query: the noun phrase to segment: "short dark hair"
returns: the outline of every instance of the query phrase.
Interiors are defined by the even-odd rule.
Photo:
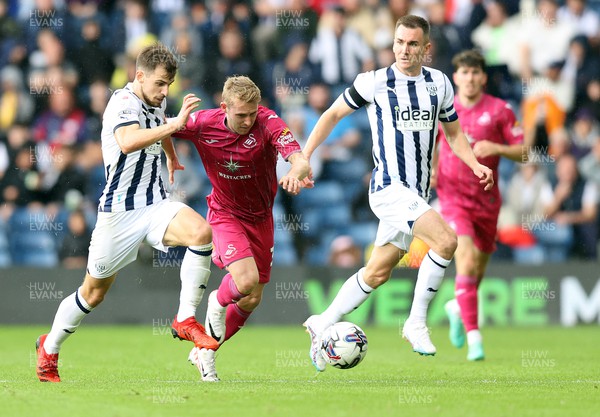
[[[419,16],[415,15],[406,15],[399,18],[396,23],[395,28],[395,32],[399,26],[402,26],[413,29],[421,28],[423,32],[425,41],[429,40],[430,27],[429,22],[425,19]]]
[[[452,60],[452,64],[455,72],[461,67],[474,68],[479,68],[485,72],[485,60],[481,53],[476,50],[465,50],[455,55]]]
[[[169,76],[174,77],[178,68],[178,64],[174,56],[168,48],[163,44],[159,42],[146,47],[140,52],[136,60],[136,69],[140,69],[146,71],[152,72],[159,66],[163,66]]]

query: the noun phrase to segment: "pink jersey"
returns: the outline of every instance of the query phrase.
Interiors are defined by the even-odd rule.
[[[276,171],[278,152],[285,160],[293,153],[300,151],[300,147],[287,126],[272,110],[259,106],[257,118],[249,134],[240,135],[229,130],[225,124],[225,113],[220,109],[199,110],[191,115],[185,129],[173,135],[179,138],[191,140],[198,150],[209,179],[213,187],[211,194],[207,197],[209,208],[217,212],[224,211],[244,220],[253,222],[263,220],[272,215],[272,209],[278,186]]]
[[[501,205],[501,198],[498,186],[498,174],[497,170],[500,158],[499,156],[480,158],[479,162],[493,170],[495,184],[492,190],[486,192],[470,168],[465,164],[453,153],[442,132],[440,131],[440,142],[437,192],[442,203],[457,205],[469,209],[480,209],[485,208],[490,213],[497,213]],[[472,147],[475,142],[486,140],[501,144],[510,145],[522,143],[523,139],[522,129],[518,125],[514,114],[509,104],[498,98],[484,94],[478,103],[471,107],[463,107],[456,96],[454,106],[458,114],[461,125]]]

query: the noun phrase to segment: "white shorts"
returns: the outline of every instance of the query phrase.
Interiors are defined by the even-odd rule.
[[[413,238],[412,231],[414,222],[432,207],[427,202],[415,192],[398,183],[394,183],[378,191],[374,192],[369,195],[369,201],[372,211],[380,220],[374,244],[376,246],[383,246],[390,243],[407,252]]]
[[[144,240],[153,247],[164,252],[168,252],[168,248],[163,245],[163,238],[167,228],[171,221],[182,208],[187,207],[184,203],[171,201],[166,199],[149,206],[129,211],[119,212],[99,212],[96,225],[93,231],[90,244],[87,271],[92,277],[102,279],[113,275],[137,258],[139,246]]]

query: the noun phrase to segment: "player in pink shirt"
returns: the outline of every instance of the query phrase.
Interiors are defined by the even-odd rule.
[[[291,169],[279,182],[283,189],[293,195],[297,194],[302,187],[312,187],[312,181],[305,179],[309,172],[309,165],[291,131],[275,112],[258,104],[261,99],[260,90],[247,76],[229,77],[224,85],[220,108],[199,111],[192,114],[185,128],[173,136],[192,141],[200,155],[213,189],[207,198],[208,208],[207,219],[212,228],[214,249],[213,260],[217,266],[228,270],[218,289],[209,295],[206,322],[206,329],[220,344],[232,337],[244,324],[251,313],[260,302],[264,285],[269,282],[274,248],[274,227],[272,210],[278,186],[276,168],[278,154],[292,164]],[[200,369],[203,381],[218,381],[215,365],[215,350],[193,349],[190,354],[190,360]]]
[[[435,176],[442,216],[455,231],[458,237],[458,246],[454,257],[456,262],[455,299],[448,302],[446,308],[450,322],[450,340],[457,347],[463,347],[465,339],[465,329],[468,345],[467,360],[484,360],[484,354],[481,334],[478,328],[478,300],[477,289],[484,275],[488,261],[495,248],[496,227],[501,203],[499,187],[492,188],[488,193],[481,193],[479,181],[453,152],[445,139],[440,141],[437,172]],[[453,58],[454,72],[453,79],[458,91],[455,97],[454,105],[464,131],[479,162],[491,168],[494,174],[494,182],[498,183],[497,170],[501,156],[521,163],[527,160],[526,147],[522,145],[523,133],[509,104],[500,99],[484,93],[484,88],[487,81],[484,58],[477,52],[471,50],[459,53]]]

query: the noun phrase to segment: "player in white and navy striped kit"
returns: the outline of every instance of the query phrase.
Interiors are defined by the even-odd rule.
[[[181,267],[181,280],[180,307],[173,323],[173,337],[192,341],[200,348],[217,349],[218,343],[207,335],[202,325],[196,322],[195,313],[209,278],[212,247],[212,235],[210,227],[204,218],[183,203],[170,201],[160,175],[161,163],[161,150],[165,151],[171,184],[175,170],[184,169],[179,163],[170,136],[185,127],[189,114],[200,102],[192,93],[186,96],[179,114],[167,123],[165,116],[166,96],[176,74],[177,64],[173,55],[161,43],[145,48],[137,58],[135,80],[113,94],[104,113],[102,135],[102,148],[107,182],[99,202],[97,223],[92,234],[86,274],[82,287],[61,302],[49,334],[40,336],[36,344],[38,356],[37,373],[41,382],[60,382],[58,371],[58,353],[62,344],[78,327],[82,319],[101,302],[114,280],[118,271],[136,259],[139,245],[145,241],[155,248],[166,252],[170,246],[188,246]]]
[[[358,75],[353,83],[321,117],[312,132],[303,151],[308,159],[325,139],[338,121],[361,107],[366,106],[372,132],[374,168],[369,191],[369,199],[372,210],[380,220],[373,251],[367,265],[346,281],[329,307],[322,314],[309,317],[305,323],[311,338],[311,358],[318,371],[325,370],[325,363],[319,352],[320,336],[322,331],[362,304],[373,290],[388,280],[394,267],[408,249],[413,236],[417,236],[431,248],[420,266],[410,315],[403,328],[403,335],[412,345],[414,351],[424,355],[434,355],[437,349],[431,342],[426,324],[427,307],[438,289],[456,248],[456,234],[428,204],[432,160],[439,120],[455,153],[469,167],[488,191],[493,185],[492,170],[478,163],[460,126],[453,104],[454,97],[452,87],[447,77],[438,70],[421,65],[430,48],[428,22],[420,17],[408,14],[397,21],[393,49],[396,61],[392,66]]]

